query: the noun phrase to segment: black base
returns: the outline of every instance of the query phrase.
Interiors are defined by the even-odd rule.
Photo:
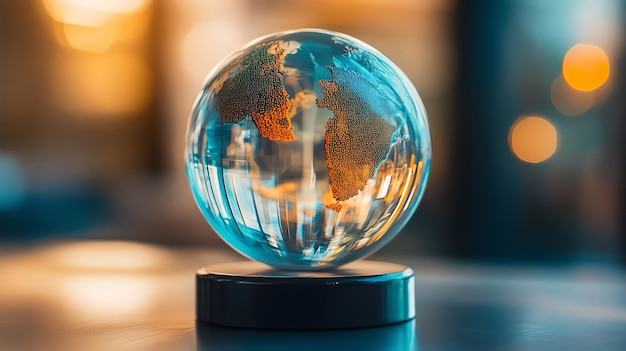
[[[204,267],[196,273],[196,313],[199,321],[225,326],[270,329],[336,329],[380,326],[408,321],[415,317],[413,272],[409,267],[385,262],[360,261],[349,264],[330,272],[289,272],[276,270],[257,262],[245,261]]]

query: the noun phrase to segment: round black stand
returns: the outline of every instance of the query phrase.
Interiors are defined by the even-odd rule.
[[[225,326],[270,329],[338,329],[380,326],[407,321],[415,318],[413,272],[409,267],[390,263],[370,261],[358,261],[329,272],[293,272],[276,270],[255,261],[244,261],[204,267],[198,270],[196,278],[196,312],[198,321]]]

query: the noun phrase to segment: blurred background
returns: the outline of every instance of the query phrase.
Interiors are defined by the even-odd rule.
[[[405,229],[376,255],[383,259],[409,265],[416,270],[416,301],[419,348],[443,350],[466,349],[472,345],[481,350],[623,349],[626,318],[626,154],[626,0],[345,0],[291,1],[269,0],[0,0],[0,350],[193,350],[195,342],[193,271],[201,266],[238,258],[210,228],[195,204],[187,182],[183,155],[187,118],[195,98],[211,68],[236,48],[263,34],[311,26],[343,32],[367,42],[391,58],[407,74],[419,92],[429,114],[434,154],[430,181],[420,207]]]
[[[2,251],[65,240],[125,240],[179,247],[225,247],[197,209],[187,184],[183,158],[187,115],[207,73],[227,54],[256,37],[277,31],[306,27],[330,29],[354,36],[379,49],[405,71],[420,93],[429,115],[434,146],[433,167],[427,192],[413,220],[382,253],[473,260],[568,264],[593,261],[617,266],[626,259],[625,116],[626,58],[624,54],[626,2],[618,0],[518,0],[506,1],[398,0],[298,1],[258,0],[216,1],[188,0],[165,1],[147,0],[1,0],[0,5],[0,246]]]

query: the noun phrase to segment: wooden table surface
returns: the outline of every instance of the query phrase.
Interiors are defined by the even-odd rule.
[[[0,249],[0,350],[117,350],[335,350],[544,350],[626,350],[626,275],[623,270],[604,266],[576,266],[565,268],[538,268],[459,264],[407,257],[382,258],[411,266],[416,272],[416,321],[382,328],[319,332],[291,332],[233,329],[196,324],[194,316],[194,276],[196,269],[204,265],[242,259],[232,252],[216,250],[169,249],[129,242],[70,242],[16,250]],[[302,306],[303,313],[315,313]]]

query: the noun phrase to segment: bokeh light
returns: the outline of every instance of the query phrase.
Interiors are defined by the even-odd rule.
[[[147,0],[42,0],[45,9],[52,18],[59,22],[85,26],[100,26],[106,23],[111,17],[111,15],[124,14],[130,14],[138,11],[144,8],[151,1]]]
[[[587,92],[592,91],[600,87],[608,80],[610,72],[610,63],[607,55],[602,48],[593,45],[585,44],[578,44],[569,49],[563,60],[563,69],[562,67],[563,76],[569,85],[574,89]]]
[[[564,79],[562,74],[553,81],[551,88],[551,101],[554,107],[561,113],[567,116],[576,116],[582,114],[594,106],[596,99],[596,94],[593,92],[585,92],[572,88]]]
[[[58,43],[68,48],[91,53],[103,53],[107,51],[114,45],[120,43],[138,44],[142,40],[147,28],[147,23],[150,16],[147,5],[151,2],[147,0],[118,1],[80,0],[43,0],[43,7],[51,18],[56,20],[52,22],[55,35]]]
[[[554,154],[557,148],[558,138],[556,129],[549,121],[544,118],[536,116],[522,116],[513,125],[509,134],[509,144],[512,151],[520,160],[531,163],[539,163],[548,159]]]
[[[79,50],[95,53],[102,53],[108,50],[116,40],[118,36],[118,30],[114,23],[109,22],[101,26],[85,26],[66,23],[63,24],[63,34],[62,38],[58,38],[60,42],[62,42],[72,48]]]

